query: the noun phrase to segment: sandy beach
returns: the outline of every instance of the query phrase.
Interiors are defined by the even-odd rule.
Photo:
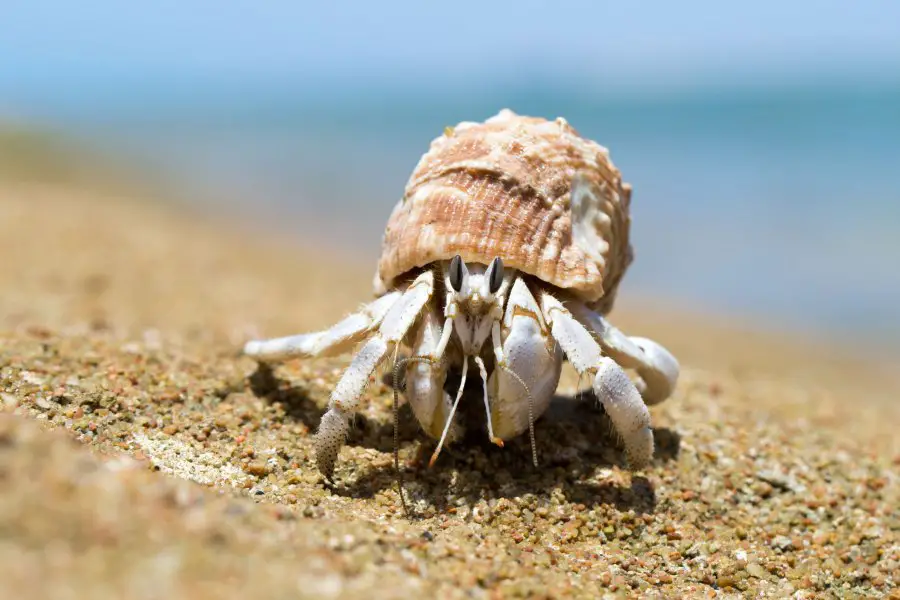
[[[668,346],[682,362],[682,378],[675,396],[652,410],[658,454],[649,469],[630,473],[603,414],[577,393],[576,380],[568,370],[550,413],[535,424],[540,468],[532,467],[527,435],[502,449],[478,442],[448,448],[431,470],[423,460],[433,448],[404,405],[400,414],[400,455],[414,519],[404,516],[395,485],[390,385],[380,378],[370,385],[353,433],[339,457],[336,488],[326,487],[313,462],[312,437],[333,386],[349,358],[292,361],[268,373],[237,353],[245,339],[325,328],[370,298],[375,256],[367,264],[306,240],[278,237],[140,197],[48,184],[2,183],[0,195],[0,596],[7,598],[563,598],[635,597],[900,598],[900,382],[891,359],[856,358],[849,344],[789,338],[655,305],[621,300],[611,318],[629,334],[651,337]]]

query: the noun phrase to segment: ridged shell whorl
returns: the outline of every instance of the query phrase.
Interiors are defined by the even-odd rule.
[[[434,140],[418,163],[388,221],[376,278],[376,288],[390,288],[394,279],[415,268],[459,254],[467,262],[488,263],[498,255],[504,264],[567,290],[606,313],[611,309],[617,285],[633,257],[629,239],[630,186],[622,181],[605,148],[580,136],[562,117],[552,121],[503,111],[481,123],[464,122]],[[575,175],[584,179],[586,193],[571,197],[570,192]]]

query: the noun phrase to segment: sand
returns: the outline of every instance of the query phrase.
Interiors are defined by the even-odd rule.
[[[393,474],[390,385],[380,377],[371,383],[350,440],[339,456],[335,487],[325,486],[312,461],[312,436],[346,358],[294,361],[267,373],[237,353],[244,340],[257,335],[283,335],[328,326],[370,297],[371,265],[310,241],[271,236],[144,199],[50,185],[7,183],[0,188],[0,597],[7,598],[228,598],[785,597],[900,598],[900,384],[889,360],[854,359],[844,345],[779,337],[699,316],[631,303],[624,293],[612,319],[630,333],[651,336],[670,347],[683,362],[683,376],[675,396],[652,410],[658,451],[651,468],[637,474],[624,469],[622,453],[603,416],[568,371],[550,412],[536,424],[540,468],[531,467],[527,436],[499,450],[475,438],[446,450],[432,470],[424,464],[434,445],[419,432],[406,406],[401,410],[400,455],[413,517],[403,515]]]

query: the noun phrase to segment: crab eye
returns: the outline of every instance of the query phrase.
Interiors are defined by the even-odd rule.
[[[451,261],[449,269],[449,279],[451,285],[456,292],[460,292],[462,288],[463,274],[462,258],[457,254]]]
[[[497,257],[492,261],[489,282],[489,290],[491,294],[496,294],[500,288],[503,281],[504,270],[501,258]]]

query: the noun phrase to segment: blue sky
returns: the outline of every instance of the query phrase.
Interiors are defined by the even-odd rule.
[[[574,76],[584,73],[613,83],[672,84],[702,78],[747,73],[768,77],[862,72],[869,75],[900,72],[900,1],[890,0],[853,2],[848,0],[723,2],[719,1],[515,1],[465,0],[430,2],[306,1],[271,0],[267,2],[192,0],[3,0],[0,13],[0,91],[69,79],[162,78],[272,78],[313,77],[351,84],[369,79],[416,84],[438,84],[467,77],[508,78],[525,69]]]

